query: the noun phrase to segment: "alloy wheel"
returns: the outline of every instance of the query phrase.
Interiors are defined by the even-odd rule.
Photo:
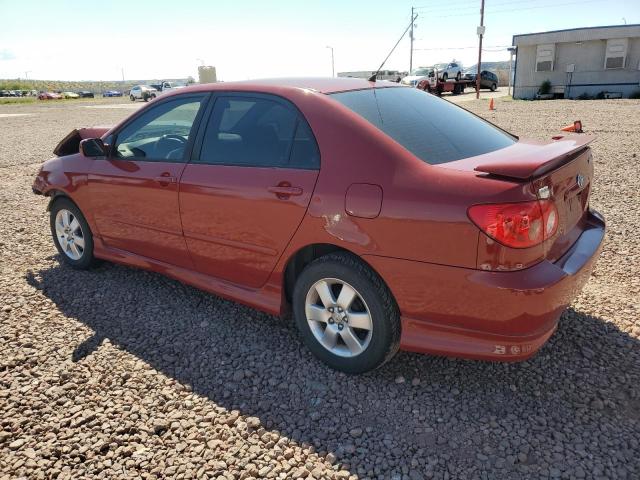
[[[73,213],[66,209],[61,209],[56,213],[55,224],[55,229],[58,242],[63,252],[72,260],[79,260],[84,253],[85,245],[85,237],[80,223]]]
[[[373,328],[373,324],[370,311],[363,298],[356,289],[344,281],[333,278],[323,278],[312,285],[306,296],[305,308],[306,318],[310,329],[316,339],[322,346],[333,354],[343,357],[354,357],[365,351],[371,340]]]

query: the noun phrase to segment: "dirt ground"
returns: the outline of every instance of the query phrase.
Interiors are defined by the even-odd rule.
[[[467,479],[592,478],[631,479],[640,477],[640,159],[640,100],[526,102],[497,98],[497,111],[488,111],[488,100],[464,101],[464,106],[519,136],[548,138],[574,119],[581,119],[587,131],[599,137],[593,144],[596,173],[591,202],[608,220],[604,251],[587,286],[562,317],[558,331],[533,359],[519,364],[488,363],[403,353],[379,370],[359,377],[336,373],[317,361],[301,344],[290,320],[276,318],[210,295],[155,274],[107,263],[92,271],[78,272],[61,265],[50,237],[45,199],[31,194],[31,183],[40,163],[50,156],[55,144],[75,126],[112,125],[140,106],[120,101],[0,106],[0,457],[0,478],[318,478]]]

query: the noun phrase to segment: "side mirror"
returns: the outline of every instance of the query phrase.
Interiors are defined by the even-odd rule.
[[[104,144],[102,140],[98,138],[92,138],[80,141],[80,149],[82,153],[85,157],[101,157],[106,155],[106,149]]]

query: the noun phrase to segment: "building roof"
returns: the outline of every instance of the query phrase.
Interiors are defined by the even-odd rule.
[[[618,25],[578,28],[534,33],[514,35],[512,44],[518,46],[525,45],[536,45],[546,43],[552,43],[573,42],[595,40],[603,40],[617,38],[640,37],[640,24],[632,24],[628,25]]]

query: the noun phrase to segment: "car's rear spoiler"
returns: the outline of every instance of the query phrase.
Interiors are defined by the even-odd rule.
[[[53,153],[58,156],[64,156],[73,154],[79,152],[79,145],[81,140],[89,138],[100,138],[112,127],[106,126],[99,126],[97,127],[87,127],[74,129],[60,141],[54,150]]]
[[[596,138],[592,135],[569,135],[554,137],[554,141],[540,145],[533,151],[531,149],[509,150],[514,154],[484,163],[481,163],[474,168],[475,171],[486,173],[503,177],[514,178],[521,180],[525,180],[541,176],[568,161],[574,153],[584,148]]]

